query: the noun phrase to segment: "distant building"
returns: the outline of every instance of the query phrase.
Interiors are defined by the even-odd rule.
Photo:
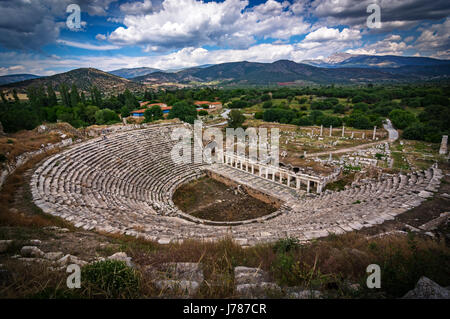
[[[193,102],[197,108],[206,109],[205,105],[209,106],[206,108],[210,109],[218,109],[222,108],[222,103],[220,102],[201,101],[200,101]]]
[[[149,101],[145,101],[147,102],[141,102],[140,105],[142,107],[147,107],[149,108],[155,105],[157,105],[161,107],[166,107],[168,106],[164,103],[151,103],[151,105]]]
[[[172,108],[172,106],[163,106],[165,107],[161,107],[161,109],[164,115],[169,113]]]
[[[154,105],[159,105],[163,113],[163,115],[167,115],[170,111],[172,107],[173,106],[167,106],[164,104],[163,104],[164,106],[160,106],[160,104],[161,103],[154,103],[156,104],[152,104],[150,107],[146,108],[132,111],[131,114],[132,117],[141,118],[139,117],[144,117],[144,115],[145,111],[149,109],[149,108]]]
[[[147,109],[138,109],[140,110],[135,110],[131,112],[131,116],[134,117],[141,118],[139,117],[144,117],[144,114]]]

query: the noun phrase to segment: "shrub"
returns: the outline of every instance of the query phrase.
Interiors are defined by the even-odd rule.
[[[392,122],[395,127],[400,129],[404,129],[418,120],[417,119],[416,117],[413,113],[399,109],[395,109],[389,113],[389,117],[392,121]]]
[[[288,238],[280,239],[276,242],[274,246],[274,250],[277,252],[287,252],[297,248],[299,246],[299,242],[297,238],[293,237],[286,237]]]
[[[119,298],[117,297],[128,298],[133,297],[137,295],[139,288],[139,277],[135,270],[127,266],[124,262],[112,260],[106,260],[87,265],[82,268],[82,282],[87,282],[94,291],[108,298]]]

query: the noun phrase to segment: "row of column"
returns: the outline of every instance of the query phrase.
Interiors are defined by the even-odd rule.
[[[376,127],[375,125],[373,131],[373,135],[372,139],[375,140],[376,136]],[[346,136],[345,135],[345,126],[342,126],[342,137]],[[333,136],[332,135],[332,125],[330,125],[329,133],[329,137]],[[321,125],[320,130],[320,136],[323,136],[323,125]],[[362,137],[364,140],[365,136],[365,132],[362,133]],[[354,135],[354,132],[352,132],[352,139]]]
[[[250,173],[255,175],[255,167],[257,168],[259,176],[264,178],[269,179],[269,174],[271,174],[271,180],[280,184],[285,185],[292,188],[301,189],[302,180],[305,181],[307,193],[311,192],[311,183],[316,183],[316,192],[321,194],[323,187],[323,183],[318,181],[294,175],[289,174],[288,172],[284,172],[278,168],[275,167],[273,168],[254,163],[250,163],[247,159],[244,160],[237,157],[232,156],[224,155],[224,163],[230,166]],[[295,185],[291,186],[291,180],[293,177],[295,180]],[[283,175],[285,175],[286,180],[286,184],[283,183]],[[278,173],[279,177],[280,178],[276,179],[276,174]]]

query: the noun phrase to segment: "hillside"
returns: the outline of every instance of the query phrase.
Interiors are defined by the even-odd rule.
[[[175,82],[179,83],[219,81],[223,84],[238,85],[257,85],[290,84],[348,84],[371,83],[394,83],[413,82],[421,80],[431,80],[449,78],[450,72],[450,61],[422,58],[396,57],[381,57],[341,56],[337,59],[328,59],[333,62],[334,67],[319,67],[303,63],[298,63],[287,60],[282,60],[271,63],[244,62],[235,62],[218,64],[207,67],[196,67],[183,70],[175,73],[157,72],[144,76],[133,78],[133,80],[142,83],[160,83]],[[383,65],[387,67],[374,67],[373,65]],[[372,63],[371,67],[368,62]],[[359,65],[356,61],[360,61]]]
[[[116,70],[110,71],[107,73],[128,79],[135,78],[135,77],[147,75],[156,72],[161,71],[161,70],[153,68],[144,67],[141,67],[137,68],[124,68]]]
[[[26,80],[39,78],[39,76],[31,74],[14,74],[10,75],[0,76],[0,85],[4,85],[8,84],[22,81]]]
[[[80,68],[51,76],[28,80],[1,86],[0,89],[10,89],[15,88],[21,93],[31,86],[44,86],[51,85],[58,90],[60,84],[64,83],[70,86],[74,83],[79,89],[88,91],[92,86],[96,86],[100,90],[105,93],[114,92],[120,92],[126,89],[134,90],[141,89],[142,85],[132,81],[108,73],[94,68]]]
[[[135,78],[132,80],[144,83],[155,83],[174,82],[187,83],[191,81],[205,82],[216,81],[220,81],[226,84],[250,84],[265,85],[276,84],[280,82],[294,82],[307,84],[345,83],[388,82],[405,80],[406,79],[402,74],[395,75],[378,70],[355,68],[349,68],[337,70],[324,68],[320,68],[309,65],[286,60],[281,60],[272,63],[240,62],[236,62],[219,64],[204,68],[194,68],[188,69],[175,73],[156,72],[149,75]]]
[[[388,55],[354,55],[346,53],[336,53],[325,59],[321,60],[305,60],[301,62],[307,64],[314,66],[329,68],[345,68],[349,67],[366,68],[379,68],[383,69],[390,68],[399,68],[407,66],[412,67],[425,67],[448,66],[450,65],[450,61],[424,57],[412,57]]]

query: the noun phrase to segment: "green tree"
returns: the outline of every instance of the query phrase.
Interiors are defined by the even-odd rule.
[[[158,105],[155,105],[148,109],[144,112],[145,122],[152,122],[163,118],[163,113],[161,109]]]
[[[55,92],[52,86],[50,84],[47,86],[48,104],[49,106],[53,106],[57,105],[57,97]]]
[[[399,129],[403,129],[409,126],[415,122],[417,121],[417,120],[416,116],[412,113],[411,112],[399,109],[395,109],[389,113],[389,117],[391,120],[394,126]]]
[[[68,88],[66,84],[62,83],[60,86],[60,93],[63,104],[64,105],[67,107],[69,107],[71,106],[69,92]]]
[[[229,114],[228,123],[228,127],[233,128],[237,128],[242,127],[242,125],[245,121],[246,119],[244,115],[239,110],[235,109],[233,109]]]
[[[195,106],[191,105],[190,106],[187,102],[181,101],[183,102],[179,102],[175,103],[169,113],[169,117],[170,119],[177,118],[183,121],[193,124],[194,121],[197,117],[197,111]]]
[[[89,124],[95,124],[96,122],[96,112],[100,110],[97,106],[92,105],[88,105],[85,109],[85,113],[86,119]]]
[[[72,87],[70,93],[70,103],[72,107],[73,107],[77,106],[80,101],[80,98],[77,87],[75,84],[72,84]]]

